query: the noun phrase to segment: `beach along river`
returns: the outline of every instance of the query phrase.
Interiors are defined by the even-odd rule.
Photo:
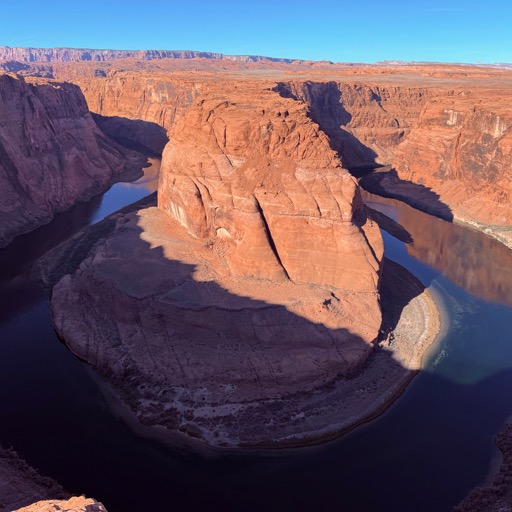
[[[56,244],[121,207],[147,195],[156,188],[158,162],[135,184],[116,184],[102,196],[57,216],[52,223],[21,237],[0,253],[0,280],[2,303],[0,314],[0,445],[12,447],[41,473],[55,478],[69,491],[102,500],[110,512],[156,510],[259,511],[263,510],[383,512],[449,511],[473,486],[483,483],[498,458],[493,438],[512,411],[512,285],[512,252],[485,235],[433,218],[395,201],[364,194],[367,204],[400,222],[414,239],[413,244],[406,245],[384,232],[386,256],[408,268],[430,289],[443,309],[445,331],[442,339],[425,359],[424,368],[398,400],[383,415],[333,442],[302,449],[260,453],[228,454],[205,450],[198,454],[183,446],[170,446],[134,432],[108,402],[90,368],[72,355],[54,334],[46,296],[27,276],[33,261]]]

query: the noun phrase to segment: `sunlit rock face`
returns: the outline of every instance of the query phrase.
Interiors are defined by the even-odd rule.
[[[53,287],[52,310],[56,329],[75,353],[87,361],[116,386],[144,422],[163,425],[215,445],[232,445],[283,442],[290,436],[307,437],[328,426],[321,421],[332,406],[316,401],[323,396],[321,388],[358,372],[367,360],[382,322],[379,300],[379,285],[383,247],[378,227],[367,219],[355,181],[343,168],[319,127],[308,117],[307,106],[283,97],[258,83],[225,82],[221,87],[210,85],[174,123],[163,157],[157,207],[118,215],[89,231],[78,262],[76,251],[60,255],[68,270]],[[304,424],[300,412],[307,401],[314,410],[314,424]]]
[[[87,199],[105,189],[117,175],[125,171],[142,167],[143,161],[141,157],[125,150],[109,139],[99,130],[90,115],[83,96],[78,87],[70,84],[50,82],[42,80],[30,82],[8,75],[0,75],[0,188],[2,192],[0,199],[0,246],[6,245],[12,238],[50,220],[55,212],[68,208],[78,201]]]
[[[417,124],[407,139],[397,150],[395,165],[400,177],[432,189],[439,195],[440,201],[448,205],[456,218],[486,224],[504,226],[512,224],[512,112],[507,99],[501,99],[497,93],[482,91],[479,95],[463,92],[428,104],[422,112]]]
[[[159,208],[173,216],[195,236],[209,240],[213,244],[222,244],[232,275],[324,285],[356,292],[376,292],[378,285],[379,262],[382,254],[382,245],[377,230],[366,225],[361,199],[354,180],[341,166],[339,159],[329,147],[328,139],[310,119],[305,105],[283,98],[270,91],[248,90],[225,98],[199,98],[170,131],[170,141],[164,153],[159,193]]]

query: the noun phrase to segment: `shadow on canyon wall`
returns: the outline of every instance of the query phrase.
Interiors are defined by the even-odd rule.
[[[104,116],[95,113],[91,113],[92,116],[99,128],[108,136],[123,146],[143,153],[155,157],[161,157],[164,148],[168,141],[167,132],[163,127],[155,123],[147,121],[116,116]]]
[[[353,176],[359,179],[362,187],[373,193],[401,200],[428,213],[449,221],[453,221],[453,214],[449,206],[441,201],[438,194],[423,185],[400,179],[395,170],[376,161],[378,156],[376,152],[362,142],[347,129],[352,119],[351,115],[344,106],[342,94],[336,82],[330,82],[318,84],[306,82],[310,87],[304,94],[304,98],[299,98],[288,83],[280,82],[273,90],[283,97],[306,102],[309,106],[311,118],[328,137],[331,149],[337,152],[345,166]],[[380,101],[377,95],[372,91],[371,101]],[[314,93],[314,85],[321,87],[320,93]],[[382,180],[388,181],[389,185],[384,188],[381,184]]]

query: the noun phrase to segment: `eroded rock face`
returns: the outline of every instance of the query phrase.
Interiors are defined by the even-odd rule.
[[[286,443],[293,439],[309,439],[332,427],[332,408],[322,397],[324,387],[359,370],[367,359],[380,329],[379,282],[383,245],[377,226],[367,220],[355,181],[343,168],[319,127],[308,118],[306,105],[282,97],[257,83],[231,84],[226,98],[222,88],[210,88],[174,123],[163,158],[158,207],[118,215],[87,231],[79,252],[61,247],[55,269],[66,261],[66,275],[53,278],[52,310],[56,328],[75,353],[89,362],[116,387],[143,421],[181,431],[214,445],[248,445]],[[301,409],[307,405],[315,419],[306,421]]]
[[[354,83],[343,81],[317,82],[309,81],[290,81],[277,83],[276,90],[284,96],[306,102],[310,108],[312,118],[329,137],[332,148],[337,151],[345,167],[353,168],[383,164],[388,164],[393,161],[396,147],[406,139],[412,127],[414,127],[424,104],[439,92],[421,86],[380,84],[376,83]]]
[[[233,275],[331,286],[340,289],[361,292],[374,292],[378,287],[379,262],[382,255],[380,236],[375,229],[366,225],[361,199],[354,180],[341,166],[339,159],[329,147],[328,139],[308,117],[305,105],[281,98],[271,91],[254,92],[250,89],[232,101],[221,98],[199,99],[174,126],[170,133],[171,142],[164,152],[159,194],[159,208],[169,213],[194,235],[221,246]]]
[[[512,112],[496,96],[484,91],[479,95],[465,92],[427,104],[423,110],[417,124],[407,139],[397,150],[395,165],[400,178],[428,187],[437,193],[441,201],[450,206],[455,217],[463,220],[502,226],[512,224]]]
[[[75,85],[41,81],[27,82],[22,79],[7,75],[0,75],[0,187],[2,194],[0,201],[0,246],[4,246],[14,237],[49,221],[55,212],[68,208],[78,201],[87,199],[104,190],[117,175],[140,168],[144,162],[140,155],[125,150],[109,139],[100,131],[92,119],[80,90]]]
[[[106,508],[98,501],[80,496],[82,497],[73,497],[68,500],[50,500],[40,501],[24,507],[17,509],[16,512],[107,512]]]

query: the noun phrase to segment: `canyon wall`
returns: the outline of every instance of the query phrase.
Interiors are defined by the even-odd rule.
[[[245,55],[226,55],[218,53],[183,50],[110,50],[67,48],[13,48],[6,46],[0,46],[0,61],[16,61],[24,63],[41,62],[96,61],[100,62],[130,58],[138,60],[181,59],[201,59],[229,60],[237,62],[253,62],[264,61],[282,63],[288,63],[297,62],[292,59]]]
[[[197,85],[191,77],[182,79],[155,74],[115,73],[105,78],[88,78],[80,77],[73,81],[80,87],[86,99],[90,111],[95,113],[96,122],[106,134],[122,143],[124,138],[127,143],[147,148],[156,155],[161,155],[167,141],[167,131],[172,125],[176,116],[190,106],[200,87],[201,80]]]
[[[472,91],[463,91],[456,95],[428,103],[422,111],[414,128],[407,139],[397,149],[394,164],[400,178],[430,188],[438,194],[440,201],[450,206],[457,219],[493,225],[506,226],[512,224],[512,112],[505,98],[485,92],[479,95]]]
[[[4,246],[14,237],[49,221],[55,213],[70,207],[78,201],[83,201],[105,190],[114,179],[124,173],[140,169],[144,161],[140,155],[128,151],[107,138],[97,127],[88,110],[85,100],[78,87],[72,84],[51,82],[38,80],[30,82],[8,75],[0,75],[0,185],[2,195],[0,202],[0,246]]]
[[[377,84],[358,82],[329,81],[331,82],[292,81],[277,83],[276,90],[284,96],[303,101],[309,105],[311,117],[329,137],[333,149],[339,153],[345,167],[352,168],[388,164],[393,161],[396,147],[404,140],[415,125],[424,104],[437,94],[434,90],[420,86]]]

